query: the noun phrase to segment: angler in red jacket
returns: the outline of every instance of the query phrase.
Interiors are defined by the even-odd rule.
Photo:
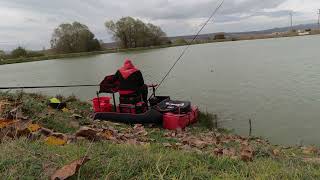
[[[124,65],[116,72],[115,77],[119,82],[119,91],[123,94],[129,94],[137,92],[137,93],[141,94],[144,102],[147,103],[148,101],[148,87],[144,84],[144,80],[141,71],[136,68],[129,59],[126,59]]]

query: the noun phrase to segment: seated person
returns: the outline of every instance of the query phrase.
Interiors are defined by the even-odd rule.
[[[124,65],[118,70],[114,76],[117,81],[118,79],[119,85],[119,92],[123,94],[126,94],[137,93],[142,96],[143,101],[148,104],[148,87],[144,84],[144,80],[141,71],[136,68],[129,59],[126,59]]]

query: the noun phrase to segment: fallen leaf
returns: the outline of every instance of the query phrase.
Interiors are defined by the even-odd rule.
[[[24,136],[26,136],[30,134],[31,132],[28,128],[28,127],[31,123],[31,122],[19,120],[9,120],[5,119],[7,120],[0,120],[0,129],[1,129],[5,131],[6,136],[13,138]]]
[[[189,137],[191,138],[186,138],[182,141],[186,144],[188,144],[194,147],[200,148],[201,149],[208,145],[206,142],[199,139],[195,137]]]
[[[261,144],[265,144],[266,142],[264,140],[260,139],[256,139],[256,142]]]
[[[217,156],[222,156],[223,154],[223,149],[221,148],[215,148],[213,151],[213,153]]]
[[[35,132],[39,130],[41,128],[40,125],[36,124],[29,124],[28,126],[28,130],[31,132]]]
[[[146,142],[144,142],[140,144],[145,148],[149,148],[150,147],[150,143]]]
[[[171,131],[164,133],[164,137],[176,137],[176,132],[172,131]]]
[[[203,135],[205,136],[201,136],[201,140],[206,142],[208,144],[215,144],[217,142],[216,139],[211,136],[207,135]]]
[[[138,145],[138,141],[135,139],[129,139],[129,141],[128,139],[126,143],[130,145]]]
[[[292,147],[288,146],[283,146],[280,148],[285,149],[292,149]]]
[[[79,129],[80,128],[80,124],[78,120],[70,120],[69,122],[70,126],[76,129]]]
[[[77,136],[75,137],[84,137],[91,140],[93,139],[98,140],[98,131],[95,129],[88,127],[81,127],[80,130],[77,131],[75,135]]]
[[[0,121],[0,129],[2,129],[14,124],[15,124],[19,121],[15,120],[11,120],[3,119],[1,120]]]
[[[134,134],[139,135],[146,136],[148,134],[143,125],[141,124],[137,124],[133,127],[134,133]]]
[[[7,101],[2,100],[1,102],[0,100],[0,113],[2,113],[7,105],[9,105],[11,104]]]
[[[57,146],[65,145],[67,143],[67,139],[65,135],[58,133],[54,134],[53,134],[45,139],[46,144],[51,145],[59,145]]]
[[[274,149],[273,148],[272,153],[274,156],[279,156],[281,152],[279,149]]]
[[[202,149],[203,148],[208,145],[207,144],[205,141],[203,141],[198,139],[194,139],[196,140],[191,141],[191,145],[193,145],[194,146]]]
[[[66,135],[67,140],[67,144],[75,143],[77,140],[76,136],[74,135]]]
[[[186,145],[181,146],[180,148],[186,151],[191,151],[192,149],[192,147],[186,144]]]
[[[176,134],[180,134],[184,132],[183,131],[181,128],[177,128],[176,130]]]
[[[114,131],[110,130],[103,130],[103,132],[99,133],[99,137],[100,136],[105,139],[110,140],[116,140],[116,133]]]
[[[220,142],[224,144],[227,144],[231,142],[231,138],[230,140],[227,136],[225,139],[221,139]]]
[[[212,144],[217,145],[221,144],[221,138],[220,137],[216,137],[212,140]]]
[[[121,124],[119,123],[114,122],[104,121],[105,122],[108,124],[112,125],[113,126],[121,126]]]
[[[33,132],[28,135],[28,139],[32,141],[39,140],[41,137],[41,133],[40,135],[39,131],[35,132]]]
[[[137,129],[143,127],[143,125],[141,124],[135,124],[133,128],[133,129]]]
[[[74,114],[70,117],[77,119],[83,118],[84,117],[78,114]]]
[[[19,127],[16,127],[15,132],[15,136],[18,137],[31,135],[29,134],[32,133],[28,128],[28,125],[19,125]]]
[[[244,146],[249,146],[249,144],[248,140],[242,140],[241,145]]]
[[[63,107],[62,112],[66,113],[70,112],[70,110],[66,108],[64,108]]]
[[[171,147],[173,146],[169,143],[163,143],[161,144],[165,147]]]
[[[253,159],[254,154],[254,150],[249,146],[244,146],[246,147],[243,147],[240,154],[241,158],[241,160],[246,161],[244,162],[252,161]]]
[[[310,155],[314,154],[318,152],[318,149],[317,148],[313,146],[308,146],[310,147],[304,147],[300,148],[302,149],[303,154]]]
[[[223,149],[222,153],[223,155],[228,157],[232,157],[236,156],[236,150],[233,148],[225,148],[227,149]]]
[[[53,134],[53,131],[49,129],[45,128],[42,127],[39,131],[41,134],[45,136],[49,136]]]
[[[196,152],[198,154],[203,154],[203,151],[202,151],[198,149],[193,149],[195,153]]]
[[[307,163],[320,164],[320,158],[304,158],[303,161]]]
[[[10,117],[11,115],[10,119],[15,119],[28,120],[28,117],[23,115],[21,111],[21,106],[19,106],[15,108],[10,111]]]
[[[54,167],[54,163],[44,163],[42,166],[43,172],[47,177],[51,177],[49,176],[52,175],[56,170],[55,165]]]
[[[51,180],[64,180],[76,174],[82,165],[83,165],[91,159],[86,156],[78,160],[76,160],[67,165],[66,165],[59,169],[51,176]]]

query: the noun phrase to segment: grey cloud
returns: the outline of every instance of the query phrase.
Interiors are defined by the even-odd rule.
[[[137,10],[137,14],[148,17],[155,20],[160,19],[174,19],[197,18],[203,18],[207,17],[216,7],[221,1],[213,0],[207,1],[202,2],[194,1],[194,3],[183,3],[183,1],[179,1],[182,3],[172,5],[168,2],[161,5],[163,6],[154,6],[156,7],[146,9],[142,8]],[[266,1],[252,0],[245,0],[240,3],[236,0],[226,0],[223,6],[220,11],[219,15],[229,15],[250,14],[252,15],[256,13],[262,12],[263,9],[269,9],[274,8],[284,2],[283,0],[270,0]]]
[[[234,22],[243,20],[258,16],[263,16],[275,18],[288,17],[289,17],[289,14],[292,13],[292,11],[285,10],[281,10],[281,11],[270,12],[266,12],[260,11],[261,12],[256,12],[249,14],[241,16],[236,15],[238,14],[233,14],[229,15],[219,16],[219,18],[217,18],[215,22],[220,23],[230,22]],[[296,16],[302,15],[302,13],[297,12],[293,12],[294,14]]]
[[[169,36],[174,35],[180,35],[193,33],[198,28],[199,22],[207,17],[220,1],[216,0],[117,0],[56,0],[52,1],[44,0],[0,0],[0,8],[7,8],[19,12],[21,19],[14,17],[15,23],[6,23],[12,20],[7,18],[7,22],[0,20],[0,42],[20,42],[24,41],[27,46],[42,48],[44,45],[48,47],[50,38],[54,28],[61,23],[66,22],[78,21],[87,25],[96,35],[100,39],[107,41],[111,41],[111,35],[105,30],[104,23],[107,20],[115,20],[125,16],[131,16],[143,19],[161,26],[166,31]],[[227,0],[217,15],[215,22],[219,23],[218,27],[219,31],[232,31],[231,26],[224,25],[230,22],[243,22],[256,16],[264,16],[272,18],[283,17],[288,15],[288,11],[284,10],[265,11],[268,10],[273,10],[286,1],[292,0]],[[236,23],[237,29],[247,30],[249,27],[242,23]],[[259,26],[257,22],[256,25],[252,25],[251,28],[265,28],[265,24]],[[207,32],[214,31],[216,28],[209,26]],[[2,44],[0,44],[0,49],[7,48]],[[270,29],[277,24],[269,24]]]

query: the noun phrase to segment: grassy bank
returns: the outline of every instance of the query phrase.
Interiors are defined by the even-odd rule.
[[[318,157],[319,149],[315,147],[289,147],[275,146],[260,138],[238,136],[224,130],[214,130],[212,116],[208,114],[201,114],[200,121],[184,131],[170,132],[157,127],[127,125],[91,120],[91,108],[89,103],[81,102],[74,97],[60,98],[67,102],[68,110],[60,111],[52,109],[47,106],[48,97],[36,94],[15,93],[17,94],[0,93],[0,117],[6,119],[24,119],[18,121],[28,121],[55,132],[63,133],[69,140],[63,145],[48,144],[45,136],[36,131],[9,137],[10,129],[15,128],[16,132],[22,131],[16,127],[6,127],[0,123],[1,140],[0,149],[0,175],[5,179],[47,179],[58,169],[74,160],[87,155],[91,160],[82,166],[73,179],[202,179],[314,179],[318,179],[320,175],[320,161]],[[83,125],[92,129],[101,129],[102,138],[92,140],[85,136],[78,137],[79,131]],[[3,136],[6,131],[8,136]]]
[[[78,53],[60,54],[54,54],[42,56],[34,57],[24,57],[12,59],[5,59],[1,60],[0,58],[0,65],[9,64],[22,63],[38,61],[55,59],[70,58],[82,57],[86,57],[96,55],[103,54],[116,53],[127,52],[131,52],[138,51],[155,49],[166,48],[170,47],[183,46],[187,44],[181,44],[179,45],[164,45],[160,46],[144,47],[135,48],[125,49],[109,49],[101,51],[85,52]]]

